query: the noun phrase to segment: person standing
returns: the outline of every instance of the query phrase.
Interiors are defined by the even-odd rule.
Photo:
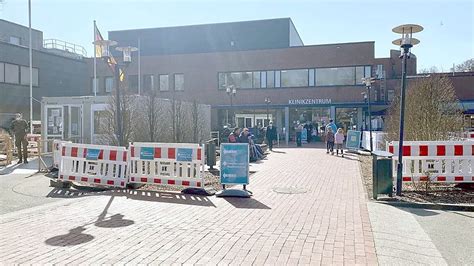
[[[326,139],[327,147],[327,153],[328,155],[330,151],[332,155],[334,154],[333,149],[334,149],[334,145],[335,137],[334,132],[333,132],[331,127],[327,127]]]
[[[15,137],[15,144],[17,149],[19,161],[18,162],[19,165],[21,162],[28,163],[27,158],[28,154],[27,151],[27,147],[28,143],[27,139],[28,123],[23,119],[21,114],[17,112],[16,117],[16,119],[12,121],[11,128],[13,133]]]
[[[228,142],[231,143],[237,143],[239,142],[240,128],[236,127],[236,129],[235,127],[233,131],[228,137]]]
[[[344,134],[342,128],[338,128],[337,133],[335,135],[336,153],[338,157],[339,153],[339,149],[341,152],[342,157],[344,157],[343,150]]]
[[[301,147],[302,145],[302,132],[304,129],[302,123],[301,125],[299,121],[297,121],[297,124],[295,128],[296,136],[296,141],[297,147]]]
[[[273,142],[276,140],[277,136],[277,132],[276,127],[274,127],[272,122],[270,121],[269,125],[267,126],[265,135],[266,137],[270,152],[273,148]]]

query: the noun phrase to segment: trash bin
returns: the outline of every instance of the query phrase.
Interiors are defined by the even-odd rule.
[[[373,177],[373,198],[377,200],[378,194],[387,194],[392,198],[393,189],[392,166],[392,158],[393,154],[389,152],[383,151],[372,151],[373,161],[373,169],[372,173]]]
[[[212,167],[216,165],[216,143],[217,139],[212,139],[206,142],[206,163],[209,167],[210,170],[215,169]]]

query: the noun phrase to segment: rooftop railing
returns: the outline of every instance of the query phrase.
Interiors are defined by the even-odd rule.
[[[56,39],[45,39],[43,42],[43,47],[46,49],[54,49],[64,51],[66,52],[75,54],[80,56],[85,57],[87,56],[87,52],[85,48],[79,45],[60,40]]]

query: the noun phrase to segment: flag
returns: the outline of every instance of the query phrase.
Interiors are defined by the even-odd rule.
[[[117,62],[109,50],[109,53],[107,59],[107,63],[110,68],[113,71],[111,72],[115,72],[115,66],[113,66],[117,64]],[[104,56],[105,55],[105,51],[104,51],[102,46],[98,44],[95,44],[95,56],[100,58]],[[100,41],[104,40],[99,30],[96,25],[95,23],[94,25],[94,37],[95,41]]]
[[[121,69],[119,69],[119,79],[122,83],[124,81],[125,77],[125,72]]]

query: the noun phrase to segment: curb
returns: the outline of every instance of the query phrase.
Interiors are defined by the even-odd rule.
[[[425,203],[416,203],[412,202],[394,201],[372,200],[372,202],[389,205],[394,207],[405,208],[420,208],[425,209],[442,210],[461,211],[474,212],[474,205],[467,205],[451,204],[447,204]]]

